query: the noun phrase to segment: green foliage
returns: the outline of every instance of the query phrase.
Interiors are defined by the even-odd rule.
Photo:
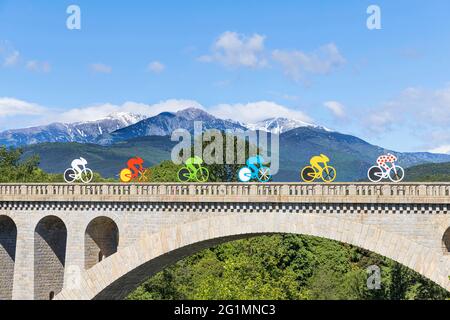
[[[0,183],[32,183],[43,182],[64,183],[63,174],[50,174],[45,172],[41,169],[39,167],[40,160],[38,155],[30,154],[25,157],[22,149],[8,149],[4,147],[0,147]],[[94,172],[93,182],[115,182],[115,179],[105,179],[100,176],[100,174]]]
[[[151,170],[151,175],[150,182],[178,182],[177,173],[184,166],[175,164],[171,161],[163,161],[163,162],[155,166],[150,168]]]
[[[226,243],[200,252],[179,262],[157,274],[146,282],[130,295],[128,299],[148,300],[146,299],[228,299],[233,300],[258,299],[378,299],[449,299],[450,294],[440,287],[407,268],[386,258],[359,248],[325,239],[296,235],[260,236],[259,237]],[[177,181],[176,175],[180,167],[168,161],[153,168],[152,181],[159,182]],[[208,166],[213,181],[221,181],[225,178],[235,182],[237,172],[242,166],[233,164],[226,170],[222,167]],[[371,290],[367,288],[367,266],[376,265],[381,268],[381,290]]]
[[[200,137],[196,138],[198,143],[202,143],[202,147],[211,157],[216,159],[218,162],[223,164],[209,164],[204,163],[202,166],[206,167],[210,173],[209,178],[209,182],[238,182],[238,176],[237,178],[238,171],[246,164],[240,164],[239,162],[238,154],[244,153],[243,162],[245,162],[249,156],[247,151],[251,148],[247,139],[246,141],[240,140],[234,136],[229,136],[233,141],[233,160],[227,159],[226,156],[226,146],[227,136],[221,133],[222,137],[222,145],[224,152],[222,153],[218,152],[218,148],[213,147],[215,139],[211,141],[199,141]],[[163,161],[163,162],[151,168],[152,172],[151,182],[178,182],[177,173],[184,166],[175,164],[171,161]],[[187,157],[191,157],[195,156],[194,151],[192,147],[191,152]],[[255,152],[252,156],[257,154],[258,150],[255,146],[254,149]],[[215,146],[220,146],[220,141],[219,140]]]
[[[426,182],[450,182],[450,162],[445,163],[433,163],[420,165],[408,168],[405,173],[405,181]]]
[[[121,169],[126,168],[126,164],[129,159],[138,155],[145,160],[144,166],[149,167],[156,165],[165,160],[170,159],[170,151],[174,144],[168,137],[161,137],[154,136],[150,137],[144,137],[124,142],[121,142],[111,146],[104,146],[92,144],[66,143],[46,143],[28,146],[24,147],[24,157],[38,155],[41,160],[40,166],[44,171],[52,173],[61,173],[70,166],[71,161],[82,156],[88,161],[89,168],[105,177],[109,177],[117,179]]]
[[[204,135],[196,137],[196,138],[193,144],[202,144],[203,155],[215,160],[215,164],[209,164],[205,163],[204,166],[208,169],[210,174],[209,179],[210,182],[238,182],[237,172],[243,167],[245,162],[249,156],[249,150],[252,151],[252,156],[257,154],[258,150],[255,145],[250,147],[248,139],[241,139],[235,136],[226,134],[222,132],[218,132],[217,136],[213,135],[208,142]],[[233,155],[233,159],[227,158],[227,149]],[[194,156],[195,149],[192,147],[190,156]]]
[[[23,149],[8,149],[3,146],[0,149],[0,183],[9,183],[20,182],[24,183],[37,182],[57,182],[59,178],[55,175],[49,175],[44,172],[38,167],[39,163],[39,158],[36,156],[32,156],[22,160]]]
[[[127,299],[210,299],[214,300],[279,299],[392,299],[443,299],[450,298],[450,294],[443,289],[414,272],[388,259],[367,251],[333,241],[314,237],[297,235],[273,235],[235,241],[204,250],[192,256],[182,260],[151,278],[130,295]],[[367,285],[367,275],[366,268],[374,263],[381,268],[382,281],[380,290],[368,290]]]

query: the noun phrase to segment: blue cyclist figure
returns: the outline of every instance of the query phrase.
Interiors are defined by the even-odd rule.
[[[264,166],[264,162],[265,162],[263,157],[259,155],[248,158],[246,162],[247,166],[240,169],[238,173],[238,177],[241,182],[248,182],[252,180],[252,179],[256,179],[261,182],[267,182],[271,179],[270,168]]]

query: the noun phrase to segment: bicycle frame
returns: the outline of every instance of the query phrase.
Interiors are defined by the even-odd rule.
[[[190,179],[191,178],[195,177],[196,173],[202,168],[201,164],[191,164],[191,166],[186,166],[186,167],[189,171],[190,175]]]
[[[81,178],[82,173],[86,171],[86,164],[85,166],[83,163],[82,168],[80,172],[76,172],[78,171],[74,168],[71,168],[74,170],[75,174],[75,175],[74,179],[76,180],[80,180]]]
[[[377,166],[382,170],[383,174],[382,178],[385,179],[389,178],[390,171],[394,170],[395,173],[397,173],[397,171],[395,163],[391,163],[391,166],[387,166],[390,167],[387,169],[383,166],[379,166],[381,165]]]
[[[319,169],[321,170],[319,171],[315,171],[316,174],[315,179],[319,179],[322,178],[322,175],[325,170],[328,174],[329,172],[329,170],[328,170],[330,166],[329,167],[328,162],[327,162],[323,164],[325,165]],[[313,169],[314,169],[316,170],[317,169],[313,167]]]

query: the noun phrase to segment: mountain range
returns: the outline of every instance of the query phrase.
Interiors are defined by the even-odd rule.
[[[103,134],[96,139],[97,144],[106,145],[135,138],[146,136],[170,136],[175,129],[186,129],[192,133],[194,130],[194,121],[201,121],[203,130],[216,129],[223,131],[229,130],[233,131],[238,129],[245,130],[245,126],[232,121],[219,119],[202,110],[193,108],[189,108],[175,113],[165,112],[153,117],[148,118],[134,124],[112,132]]]
[[[170,158],[171,150],[176,143],[170,140],[171,131],[180,128],[193,131],[195,121],[202,121],[203,130],[211,129],[226,130],[258,130],[265,131],[269,134],[279,134],[280,148],[279,173],[274,177],[274,181],[299,181],[299,173],[302,167],[308,165],[310,157],[322,153],[328,155],[331,160],[330,164],[338,170],[338,181],[353,181],[364,179],[368,168],[373,165],[378,155],[390,152],[395,153],[399,159],[398,163],[406,168],[420,164],[450,162],[450,155],[421,152],[415,153],[402,153],[389,150],[368,143],[357,137],[336,132],[320,126],[293,119],[275,118],[252,124],[220,119],[202,110],[191,108],[174,113],[165,112],[153,117],[128,114],[114,114],[104,119],[82,123],[66,124],[59,123],[34,128],[11,130],[0,133],[0,143],[10,146],[24,146],[25,155],[38,154],[41,159],[41,167],[48,172],[61,173],[69,166],[72,159],[82,156],[88,160],[90,168],[106,177],[116,177],[130,157],[141,156],[146,162],[146,166],[151,166]]]
[[[98,137],[106,133],[112,132],[117,130],[134,124],[146,118],[146,116],[122,112],[112,114],[100,120],[71,123],[54,123],[47,125],[39,126],[28,128],[7,130],[0,133],[0,144],[10,147],[16,147],[47,142],[68,142],[91,143],[95,143]]]
[[[28,128],[8,130],[0,133],[0,144],[13,147],[50,142],[65,142],[94,143],[104,145],[108,145],[118,142],[144,136],[170,136],[175,129],[185,129],[193,132],[195,121],[202,121],[203,130],[211,129],[226,130],[260,130],[280,134],[299,127],[305,127],[327,129],[300,120],[283,118],[273,118],[250,124],[229,120],[220,119],[200,109],[194,108],[189,108],[175,113],[169,112],[164,112],[152,117],[137,114],[125,113],[114,113],[100,120],[71,123],[54,123],[47,125]]]

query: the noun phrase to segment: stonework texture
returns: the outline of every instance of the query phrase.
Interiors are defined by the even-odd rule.
[[[112,219],[105,217],[97,217],[87,226],[85,237],[85,268],[88,269],[104,259],[117,252],[119,237],[118,227]]]
[[[35,231],[34,248],[34,298],[41,300],[49,299],[62,290],[64,282],[64,277],[65,259],[67,239],[67,230],[62,220],[54,216],[47,216],[40,221],[37,226]]]
[[[0,216],[0,300],[10,300],[12,296],[14,269],[15,255],[17,234],[17,230],[13,220],[8,217],[4,216]]]

